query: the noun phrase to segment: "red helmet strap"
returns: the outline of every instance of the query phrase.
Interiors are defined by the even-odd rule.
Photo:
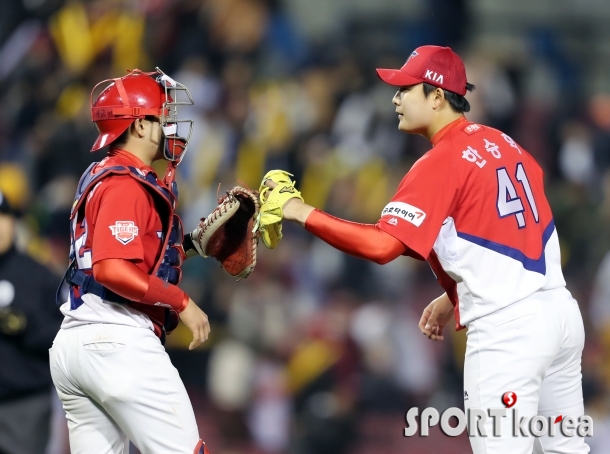
[[[120,78],[115,78],[113,80],[117,89],[123,105],[123,107],[128,108],[130,107],[129,100],[122,81]]]

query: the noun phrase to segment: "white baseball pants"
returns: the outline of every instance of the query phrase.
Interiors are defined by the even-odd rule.
[[[528,421],[537,415],[552,417],[553,423],[558,416],[570,416],[577,418],[584,414],[582,391],[581,358],[584,342],[584,327],[578,304],[564,287],[535,294],[531,297],[484,317],[475,320],[469,324],[464,375],[465,409],[480,409],[503,408],[502,397],[505,392],[516,393],[517,401],[513,408],[518,409],[519,419],[526,417]],[[470,436],[473,454],[585,454],[590,451],[582,436],[565,437],[561,434],[559,423],[555,424],[556,436],[543,435],[539,437],[515,435],[512,408],[506,418],[502,418],[501,437],[494,437],[492,419],[485,425],[488,436]]]
[[[200,440],[192,406],[178,372],[174,367],[159,340],[151,330],[122,325],[106,324],[91,324],[59,331],[50,352],[50,364],[52,377],[67,416],[71,454],[129,454],[129,439],[144,454],[192,454],[200,451]]]

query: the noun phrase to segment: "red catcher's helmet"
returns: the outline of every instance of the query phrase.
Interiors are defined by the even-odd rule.
[[[97,84],[92,91],[90,101],[92,120],[96,125],[100,133],[91,150],[96,151],[116,140],[122,133],[128,129],[135,119],[151,116],[159,117],[165,138],[164,149],[164,158],[170,161],[178,162],[182,159],[192,132],[193,120],[180,120],[177,116],[177,105],[193,105],[192,98],[187,88],[163,73],[160,69],[156,68],[155,72],[145,73],[137,69],[131,71],[124,77],[105,80]],[[183,136],[179,135],[178,123],[188,123],[189,128],[188,133]],[[93,94],[99,85],[111,82],[93,102]],[[179,102],[178,97],[183,91],[188,99]]]

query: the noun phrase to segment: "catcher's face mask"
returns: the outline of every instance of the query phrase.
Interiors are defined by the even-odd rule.
[[[184,85],[172,79],[164,73],[157,67],[156,70],[159,74],[156,80],[161,85],[165,92],[165,101],[161,110],[160,122],[164,135],[163,155],[165,159],[174,163],[177,165],[183,158],[192,134],[193,126],[193,120],[189,119],[180,119],[178,115],[178,106],[182,106],[195,105],[189,91]]]

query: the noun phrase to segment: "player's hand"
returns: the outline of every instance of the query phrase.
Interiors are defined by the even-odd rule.
[[[181,320],[184,324],[193,334],[193,339],[189,346],[189,350],[193,350],[207,340],[211,329],[209,323],[207,315],[199,308],[193,300],[189,298],[189,302],[185,309],[179,315]]]
[[[314,208],[306,204],[301,200],[297,198],[289,198],[282,208],[282,215],[284,220],[300,222],[303,226],[307,218]],[[272,189],[276,187],[278,184],[269,179],[267,179],[264,184],[266,186]]]
[[[436,340],[440,341],[444,340],[443,331],[444,327],[454,318],[454,309],[452,304],[446,293],[444,294],[430,303],[424,310],[419,323],[419,327],[422,333],[432,340]]]

